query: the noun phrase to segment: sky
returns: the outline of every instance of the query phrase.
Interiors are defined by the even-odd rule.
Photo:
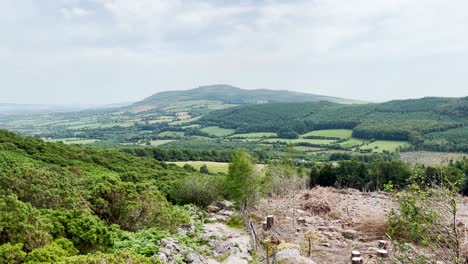
[[[437,96],[455,97],[468,95],[468,1],[462,0],[203,0],[0,0],[0,103],[83,104],[89,105],[136,101],[160,91],[187,89],[210,84],[228,84],[247,89],[282,89],[370,101]]]

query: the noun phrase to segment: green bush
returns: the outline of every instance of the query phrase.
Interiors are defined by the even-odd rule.
[[[13,245],[9,243],[7,243],[0,246],[0,264],[16,264],[23,263],[25,256],[26,258],[26,254],[27,253],[22,250],[23,246],[23,244],[15,244]]]
[[[242,229],[246,226],[244,226],[244,221],[241,216],[240,214],[235,214],[231,216],[226,223],[229,227],[233,228]]]
[[[53,237],[48,233],[52,227],[50,220],[42,216],[39,210],[35,209],[28,203],[24,203],[18,200],[16,196],[12,195],[0,197],[0,243],[11,243],[13,244],[22,243],[26,252],[41,247],[51,241]]]
[[[225,178],[219,175],[193,174],[193,175],[183,178],[176,183],[174,188],[171,193],[171,197],[176,203],[181,204],[193,204],[197,205],[201,207],[205,207],[221,198],[223,193],[224,187]]]
[[[36,249],[31,252],[26,256],[25,263],[39,263],[43,262],[50,263],[54,263],[63,260],[65,257],[77,255],[80,252],[74,247],[72,242],[64,238],[60,238],[51,243],[46,245],[43,247]]]
[[[170,233],[167,231],[162,231],[153,227],[148,229],[144,229],[134,233],[125,231],[120,231],[115,239],[114,250],[119,251],[125,249],[136,253],[145,256],[152,256],[159,252],[159,241],[163,238],[170,236]]]
[[[146,257],[132,252],[126,251],[121,251],[111,254],[96,253],[96,254],[83,255],[68,257],[56,263],[65,264],[100,264],[104,263],[111,264],[126,264],[130,263],[135,264],[161,264],[162,262],[156,257]]]

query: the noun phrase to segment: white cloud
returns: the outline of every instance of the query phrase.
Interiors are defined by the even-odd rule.
[[[67,70],[90,68],[97,73],[91,77],[87,71],[83,72],[83,82],[93,90],[93,85],[109,78],[107,68],[117,64],[119,70],[130,72],[119,77],[127,80],[115,85],[123,102],[132,93],[147,95],[157,87],[161,89],[188,88],[205,83],[230,82],[244,86],[280,89],[289,88],[300,90],[315,87],[314,92],[355,98],[376,99],[426,95],[428,91],[441,95],[464,95],[464,82],[468,81],[457,69],[466,66],[463,58],[468,59],[468,17],[466,13],[468,2],[461,0],[327,0],[261,1],[173,0],[47,0],[41,1],[20,0],[0,2],[0,58],[0,68],[8,69],[8,65],[24,65],[26,72],[50,71],[49,78],[41,78],[40,82],[31,81],[47,93],[49,87],[64,89],[77,89],[75,83],[55,82],[52,67]],[[446,80],[447,88],[437,91],[440,78]],[[137,86],[126,90],[123,84],[133,82]],[[148,73],[153,69],[156,75],[140,75],[138,71]],[[420,70],[426,70],[429,76],[422,77]],[[378,91],[374,87],[392,88]],[[12,91],[11,98],[20,96]],[[13,80],[7,86],[15,85]]]

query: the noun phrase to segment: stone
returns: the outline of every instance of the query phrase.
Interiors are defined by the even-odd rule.
[[[357,231],[349,229],[347,230],[343,230],[342,229],[341,234],[344,238],[354,240],[358,235]]]
[[[205,258],[202,256],[194,252],[189,252],[185,257],[185,262],[191,264],[203,264],[207,262]]]
[[[210,205],[206,207],[206,211],[210,213],[216,213],[222,210],[221,209],[221,208],[217,207],[219,206],[212,205]]]
[[[160,262],[167,263],[168,261],[168,259],[167,255],[161,252],[160,252],[155,256],[160,260],[162,261]]]

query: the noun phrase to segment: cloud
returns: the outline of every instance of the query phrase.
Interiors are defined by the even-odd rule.
[[[127,73],[119,77],[126,80],[115,84],[115,101],[126,101],[135,92],[140,97],[159,90],[189,88],[200,84],[227,82],[247,87],[302,90],[333,95],[367,99],[378,99],[432,95],[463,95],[463,83],[468,80],[456,69],[467,66],[463,61],[468,58],[468,17],[465,13],[468,7],[468,2],[461,0],[446,1],[440,0],[294,0],[290,1],[270,0],[244,0],[232,1],[210,0],[47,0],[42,1],[20,0],[0,2],[0,28],[3,33],[0,37],[0,68],[7,69],[13,65],[23,68],[22,74],[30,74],[31,83],[46,93],[54,89],[74,90],[77,82],[54,81],[57,68],[68,71],[90,69],[97,73],[90,76],[88,71],[83,71],[80,89],[96,90],[98,85],[108,79],[109,67]],[[51,77],[33,82],[40,71]],[[441,79],[447,80],[443,92],[437,89]],[[13,72],[7,86],[13,86],[17,72]],[[130,90],[123,86],[128,83],[134,83],[134,88]],[[13,91],[9,93],[12,99],[21,97]],[[423,76],[421,71],[426,71],[430,76]],[[79,100],[90,100],[84,96]]]

